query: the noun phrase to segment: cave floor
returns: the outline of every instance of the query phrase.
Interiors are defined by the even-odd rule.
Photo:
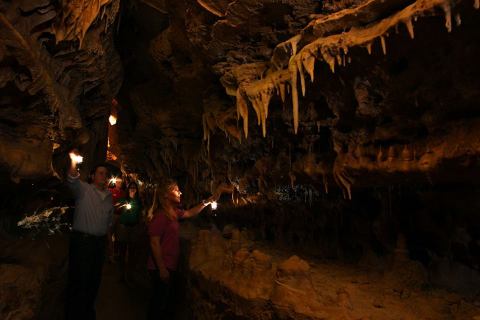
[[[408,258],[408,251],[398,247],[390,258],[381,260],[373,256],[365,256],[358,264],[347,264],[336,261],[321,260],[292,256],[287,251],[276,249],[262,243],[252,243],[227,240],[208,231],[204,231],[196,240],[190,259],[190,268],[198,280],[198,296],[209,296],[210,300],[217,300],[219,305],[226,303],[248,318],[261,319],[256,314],[273,314],[280,318],[337,319],[466,319],[475,320],[480,319],[480,308],[478,303],[467,297],[434,287],[429,283],[427,274],[421,264]],[[238,246],[246,248],[238,251],[229,249]],[[202,310],[207,307],[201,307],[196,310]],[[246,302],[248,306],[241,307]]]
[[[122,320],[145,319],[149,298],[149,289],[141,285],[129,285],[119,280],[121,279],[118,264],[105,263],[103,272],[101,285],[98,294],[96,307],[97,313],[97,319],[102,320],[109,320],[111,319]]]

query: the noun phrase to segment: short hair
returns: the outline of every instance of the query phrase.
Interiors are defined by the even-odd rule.
[[[92,183],[93,181],[93,177],[99,167],[103,167],[107,169],[107,173],[111,172],[107,164],[105,163],[98,163],[100,164],[96,164],[91,170],[88,177],[88,183]]]

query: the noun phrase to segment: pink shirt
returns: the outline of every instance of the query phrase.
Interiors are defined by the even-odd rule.
[[[167,269],[172,270],[176,270],[178,262],[180,251],[179,228],[179,223],[177,219],[171,220],[162,212],[157,212],[148,226],[148,233],[150,237],[156,236],[160,237],[160,241],[163,261]],[[147,264],[148,270],[155,270],[157,267],[154,261],[152,254],[150,253]],[[180,209],[175,209],[178,218],[182,218],[184,214],[184,211]]]

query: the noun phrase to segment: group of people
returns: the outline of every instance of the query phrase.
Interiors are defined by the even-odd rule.
[[[146,267],[150,275],[152,286],[152,295],[147,314],[149,319],[173,319],[171,295],[180,254],[179,220],[196,216],[216,198],[212,197],[187,210],[180,209],[181,198],[182,194],[176,182],[172,180],[165,181],[155,190],[151,207],[143,208],[138,186],[135,182],[128,183],[127,192],[123,193],[118,186],[112,190],[108,189],[109,171],[107,165],[97,165],[91,170],[88,182],[81,181],[77,168],[78,154],[74,150],[70,154],[71,164],[68,171],[67,183],[75,198],[75,206],[69,251],[69,265],[66,310],[66,319],[96,319],[95,302],[100,285],[103,266],[106,256],[107,249],[111,244],[112,234],[116,244],[122,275],[126,274],[126,259],[132,239],[141,226],[141,222],[145,220],[145,230],[148,235],[149,256]]]

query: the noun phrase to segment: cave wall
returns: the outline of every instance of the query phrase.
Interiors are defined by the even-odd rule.
[[[255,240],[313,257],[369,264],[369,258],[386,264],[398,248],[399,239],[405,239],[409,258],[423,265],[433,283],[467,293],[478,283],[479,240],[478,219],[474,211],[478,186],[479,125],[477,108],[480,92],[478,85],[479,65],[478,1],[462,0],[323,1],[277,0],[121,1],[1,1],[0,6],[0,168],[1,201],[0,222],[2,233],[16,233],[15,224],[22,216],[42,208],[68,202],[61,180],[67,163],[67,151],[77,146],[86,159],[81,169],[84,177],[90,167],[108,154],[122,171],[136,173],[150,184],[158,184],[165,175],[179,179],[187,206],[219,189],[229,194],[221,199],[221,210],[204,223],[216,222],[220,227],[230,224],[249,229]],[[119,115],[110,149],[108,119],[113,107]]]

